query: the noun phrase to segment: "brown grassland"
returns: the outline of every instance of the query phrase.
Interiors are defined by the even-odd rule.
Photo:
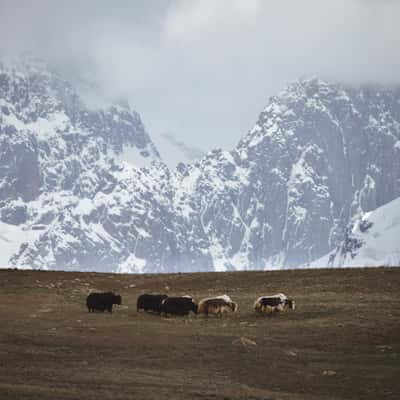
[[[317,270],[149,275],[123,275],[88,273],[0,270],[0,400],[143,399],[171,400],[190,399],[266,399],[400,399],[400,268],[370,268],[372,269]],[[211,295],[227,294],[240,305],[237,313],[216,317],[163,317],[136,311],[136,298],[144,292],[159,292],[171,295],[190,294],[198,300]],[[297,308],[271,317],[254,315],[252,304],[259,295],[282,292],[295,299]],[[114,313],[88,313],[84,303],[90,289],[119,292],[123,298],[123,306],[115,306]]]

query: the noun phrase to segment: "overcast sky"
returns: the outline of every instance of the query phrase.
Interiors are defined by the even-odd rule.
[[[151,137],[169,133],[191,145],[208,149],[214,147],[232,148],[236,143],[252,126],[269,98],[282,89],[289,82],[303,75],[317,75],[327,79],[354,82],[400,83],[400,0],[219,0],[65,1],[38,1],[0,0],[0,47],[4,50],[27,50],[64,66],[69,72],[88,77],[97,83],[102,93],[110,97],[128,98],[133,108],[140,113]]]

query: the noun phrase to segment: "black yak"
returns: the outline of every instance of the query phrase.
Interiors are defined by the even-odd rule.
[[[114,304],[121,305],[122,299],[120,295],[116,295],[112,292],[106,292],[104,293],[92,293],[88,295],[86,302],[87,307],[89,312],[95,312],[96,310],[104,312],[106,310],[112,314],[112,308]]]
[[[198,309],[198,305],[191,297],[187,296],[181,297],[169,297],[163,300],[161,304],[161,313],[167,314],[180,315],[188,315],[191,311],[197,314]]]
[[[138,297],[137,302],[137,311],[139,312],[140,310],[156,312],[156,313],[160,313],[161,311],[161,302],[168,297],[167,295],[163,294],[143,294]]]

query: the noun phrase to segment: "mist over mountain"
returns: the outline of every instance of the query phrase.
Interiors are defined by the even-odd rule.
[[[396,87],[363,86],[359,87],[329,83],[317,78],[298,80],[270,99],[254,126],[230,152],[215,148],[195,163],[179,164],[176,170],[168,168],[137,113],[127,104],[114,104],[96,109],[88,106],[73,85],[45,63],[29,58],[17,63],[1,62],[0,72],[0,245],[3,251],[1,264],[23,268],[136,272],[164,272],[280,268],[302,266],[342,247],[353,224],[366,213],[384,205],[400,196],[400,89]]]
[[[74,0],[55,2],[51,0],[0,0],[0,50],[18,54],[23,50],[38,56],[61,69],[75,88],[77,81],[91,82],[97,86],[95,102],[104,97],[114,99],[126,98],[140,114],[154,141],[165,132],[171,132],[188,146],[210,150],[217,147],[229,150],[234,147],[267,103],[268,98],[282,90],[287,84],[303,76],[317,76],[327,81],[359,86],[367,83],[396,84],[400,83],[400,26],[397,19],[400,14],[400,2],[396,0],[341,0],[331,1],[309,0],[301,2],[290,0],[271,1],[257,0],[153,0],[149,2],[138,0],[120,0],[118,7],[106,0],[97,0],[95,4]]]
[[[190,146],[186,143],[181,140],[177,139],[172,133],[164,133],[161,135],[155,135],[153,139],[162,158],[169,168],[173,170],[180,162],[185,163],[192,163],[199,160],[206,155],[206,151],[194,146]]]

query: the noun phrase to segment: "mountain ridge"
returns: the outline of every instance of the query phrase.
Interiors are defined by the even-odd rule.
[[[316,79],[298,80],[270,100],[253,127],[230,152],[215,148],[194,164],[180,164],[173,172],[163,163],[138,114],[128,107],[113,105],[104,110],[89,110],[69,83],[50,72],[34,69],[26,76],[0,69],[0,179],[0,215],[2,224],[11,224],[27,231],[41,227],[11,256],[10,265],[22,268],[38,268],[133,272],[172,272],[296,267],[319,258],[339,245],[352,218],[374,209],[400,196],[400,88],[350,88]]]

